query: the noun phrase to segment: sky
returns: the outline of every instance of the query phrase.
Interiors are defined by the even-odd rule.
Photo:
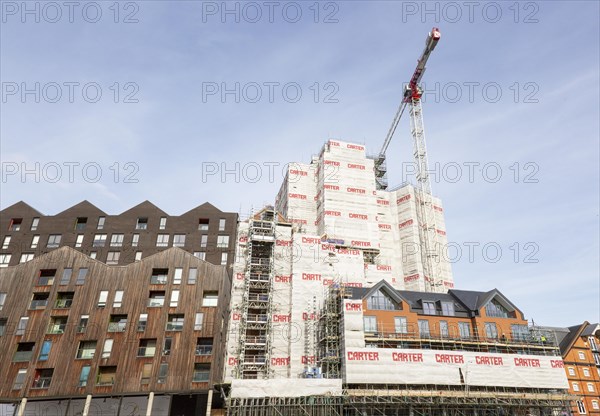
[[[600,3],[593,1],[451,2],[375,1],[295,1],[249,2],[175,1],[19,2],[2,0],[0,35],[0,156],[1,160],[0,209],[22,200],[49,216],[87,199],[109,214],[118,214],[147,199],[173,216],[208,201],[223,210],[245,215],[275,200],[287,162],[309,162],[329,137],[364,144],[373,155],[379,151],[430,29],[438,26],[443,36],[430,59],[423,80],[423,110],[433,193],[442,199],[456,288],[486,291],[497,287],[537,324],[559,326],[600,321],[599,206],[599,75]],[[392,185],[412,180],[412,139],[405,114],[387,151],[389,180]]]

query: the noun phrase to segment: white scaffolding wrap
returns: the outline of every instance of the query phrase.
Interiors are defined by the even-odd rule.
[[[270,397],[291,397],[314,396],[342,396],[342,379],[279,379],[277,380],[233,380],[231,386],[231,398]]]

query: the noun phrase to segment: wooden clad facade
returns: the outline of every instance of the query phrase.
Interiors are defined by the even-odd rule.
[[[17,401],[21,398],[48,398],[98,396],[113,396],[135,394],[206,391],[222,378],[224,340],[226,336],[231,277],[227,267],[210,264],[179,248],[170,248],[123,266],[109,266],[69,247],[64,246],[22,264],[0,269],[0,294],[5,294],[0,311],[0,322],[4,327],[0,337],[0,401]],[[110,352],[104,351],[107,339],[112,340]],[[145,326],[139,323],[142,314],[148,315]],[[198,313],[202,314],[201,324],[195,319]],[[171,337],[170,349],[164,342]],[[159,306],[162,296],[164,304]]]

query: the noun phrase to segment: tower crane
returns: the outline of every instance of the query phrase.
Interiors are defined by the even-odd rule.
[[[405,87],[402,100],[390,127],[381,150],[375,159],[374,169],[378,189],[387,189],[386,172],[386,152],[400,120],[407,106],[409,107],[411,132],[413,139],[413,154],[417,169],[417,202],[418,224],[421,245],[420,249],[423,267],[424,280],[430,284],[425,286],[425,290],[435,291],[441,284],[438,271],[439,267],[437,248],[437,234],[435,224],[435,215],[433,206],[431,185],[429,177],[421,100],[422,92],[420,82],[424,74],[427,62],[441,37],[439,29],[434,27],[428,35],[423,52],[417,62],[416,68],[409,82]]]

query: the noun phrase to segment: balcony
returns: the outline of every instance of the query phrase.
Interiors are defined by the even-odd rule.
[[[212,349],[213,349],[212,345],[196,345],[195,354],[195,355],[199,356],[206,355],[211,355],[212,353]]]
[[[244,360],[243,364],[246,365],[258,364],[262,365],[266,364],[266,356],[248,356],[244,358]]]
[[[52,378],[51,376],[49,377],[41,377],[33,381],[32,388],[37,389],[48,389],[51,383]]]
[[[33,355],[33,351],[16,351],[13,357],[13,362],[28,362],[32,360]]]
[[[49,334],[63,334],[65,330],[66,326],[66,323],[56,323],[50,325],[47,332]]]
[[[247,322],[252,323],[267,323],[268,321],[268,315],[266,314],[249,314],[247,318]]]
[[[39,299],[37,300],[35,299],[31,302],[29,310],[30,309],[32,310],[45,309],[48,303],[48,299]]]

